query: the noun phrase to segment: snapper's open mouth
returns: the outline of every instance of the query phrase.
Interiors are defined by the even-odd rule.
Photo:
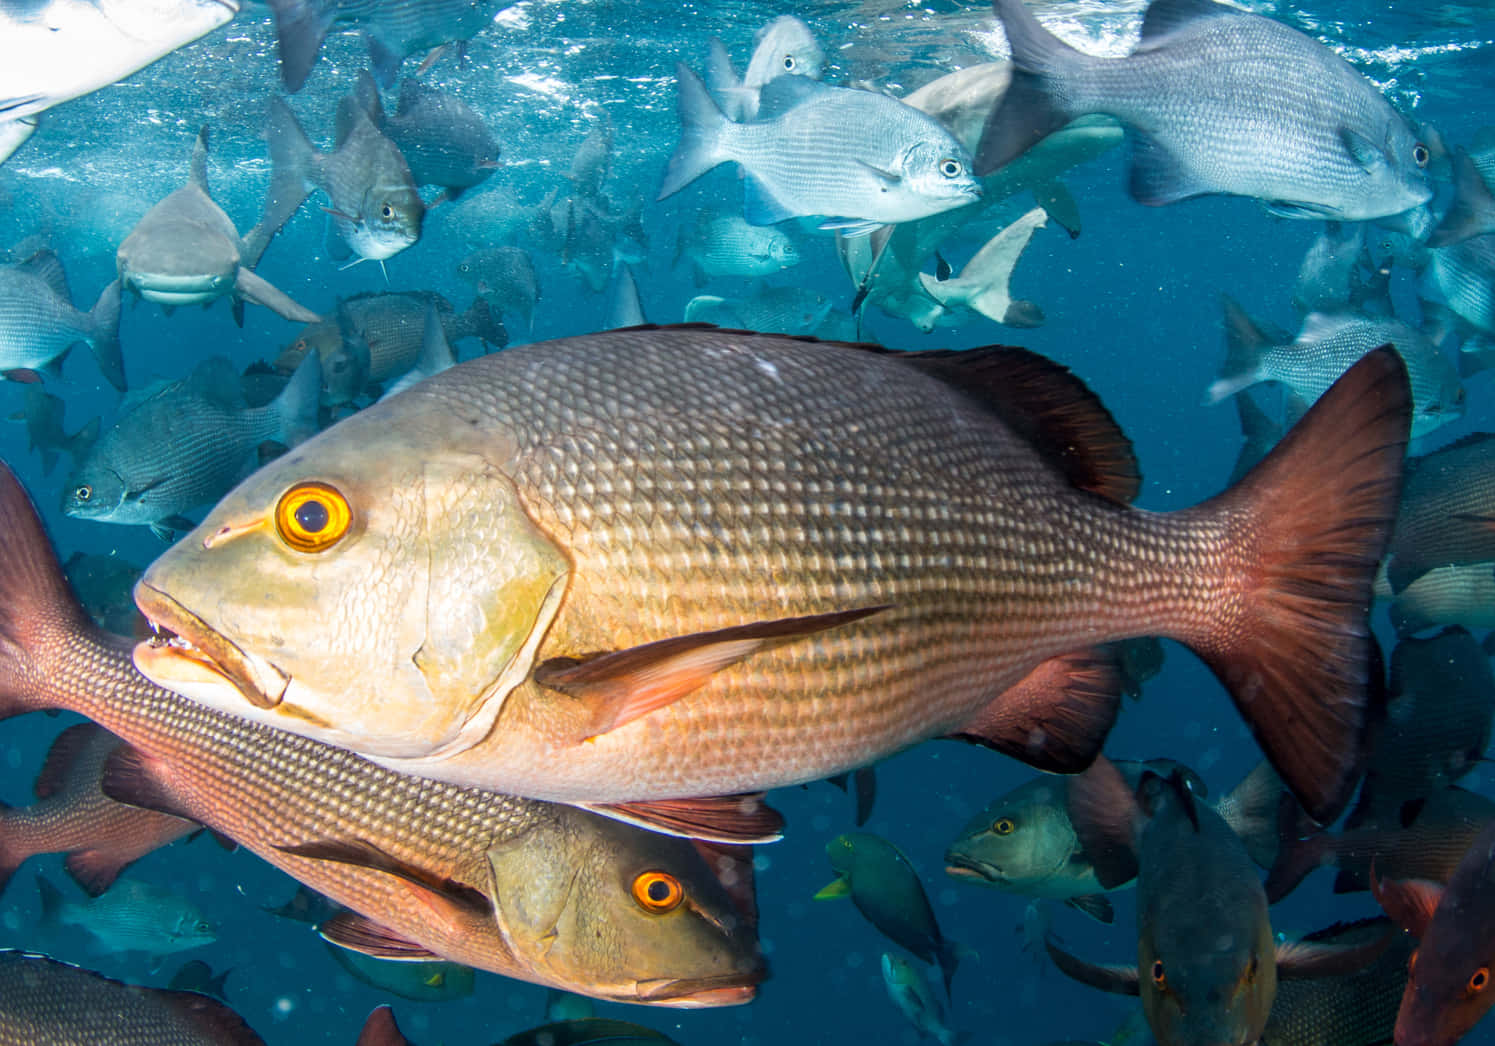
[[[167,594],[141,581],[135,586],[135,602],[153,631],[150,638],[136,645],[134,656],[136,667],[156,684],[179,691],[231,688],[256,707],[267,710],[280,704],[291,680],[271,664],[254,660]]]
[[[1003,881],[1003,877],[991,864],[957,853],[948,853],[946,857],[946,873],[951,877],[995,883]]]

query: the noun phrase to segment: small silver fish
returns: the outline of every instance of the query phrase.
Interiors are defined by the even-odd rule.
[[[117,389],[125,389],[123,362],[118,337],[120,285],[116,279],[104,288],[92,309],[87,314],[73,307],[61,262],[53,252],[44,248],[18,264],[0,266],[0,371],[57,368],[60,357],[73,345],[81,341],[90,345],[102,375]]]
[[[946,1021],[945,1009],[931,990],[922,972],[906,959],[885,952],[881,958],[883,980],[890,998],[913,1026],[921,1033],[943,1046],[953,1046],[956,1040]]]
[[[375,125],[401,150],[416,184],[442,186],[446,200],[456,200],[464,191],[485,181],[497,169],[501,146],[481,116],[457,95],[407,79],[401,83],[397,109],[392,116],[385,113],[373,78],[366,72],[359,77],[358,94]]]
[[[679,233],[675,258],[676,265],[683,259],[689,263],[697,287],[713,277],[748,277],[769,275],[798,264],[801,256],[794,242],[780,229],[752,225],[738,215],[720,213],[710,209],[701,209],[691,222],[682,226]]]
[[[701,294],[688,302],[683,317],[686,323],[709,323],[722,327],[792,335],[808,335],[815,331],[830,314],[833,304],[826,295],[809,288],[794,286],[760,288],[750,296],[731,299]]]
[[[38,876],[37,883],[41,901],[41,925],[47,932],[74,927],[85,932],[93,949],[100,952],[139,952],[157,957],[212,944],[217,938],[216,929],[195,905],[184,899],[180,893],[132,880],[121,880],[101,896],[89,900],[69,901],[45,878]]]
[[[540,282],[533,259],[527,250],[512,246],[485,247],[469,254],[457,264],[457,276],[472,285],[476,293],[501,315],[518,314],[524,321],[526,328],[533,328],[533,311],[541,296]]]
[[[765,84],[779,76],[794,75],[820,81],[824,70],[825,54],[809,27],[793,15],[783,15],[762,27],[755,34],[753,52],[743,78],[739,81],[725,48],[718,39],[713,38],[710,45],[707,82],[713,96],[730,119],[738,122],[755,120],[758,114],[759,93]]]

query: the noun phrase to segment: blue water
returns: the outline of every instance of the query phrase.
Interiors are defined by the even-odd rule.
[[[703,203],[735,193],[734,174],[724,169],[662,204],[652,203],[675,133],[673,61],[702,66],[709,36],[722,37],[741,68],[755,28],[782,12],[804,17],[828,51],[828,82],[876,84],[902,94],[944,72],[1001,54],[1002,42],[987,8],[975,3],[632,3],[525,0],[469,45],[465,65],[445,55],[426,80],[457,93],[483,114],[502,141],[504,169],[461,201],[432,211],[421,243],[388,261],[388,281],[372,263],[340,272],[323,247],[323,216],[309,204],[270,247],[259,272],[299,301],[323,310],[338,296],[386,289],[435,289],[464,309],[472,294],[454,270],[464,253],[488,242],[511,197],[534,201],[559,182],[574,152],[605,112],[615,130],[612,194],[644,197],[649,257],[635,268],[649,319],[675,321],[696,289],[671,263],[677,225]],[[981,320],[931,336],[873,311],[867,334],[903,349],[1020,343],[1070,365],[1102,398],[1134,441],[1145,478],[1140,505],[1159,510],[1191,504],[1217,492],[1233,464],[1239,439],[1234,409],[1200,405],[1223,356],[1219,296],[1227,292],[1261,318],[1293,328],[1290,294],[1300,258],[1321,227],[1271,218],[1252,200],[1210,198],[1153,210],[1126,196],[1124,156],[1119,150],[1066,176],[1083,214],[1083,234],[1073,242],[1053,225],[1040,232],[1016,272],[1014,294],[1040,303],[1048,319],[1040,329],[1013,332]],[[279,82],[269,11],[251,4],[233,24],[120,84],[45,113],[41,131],[0,171],[0,246],[42,229],[64,259],[78,303],[86,307],[114,271],[114,248],[149,206],[182,183],[198,125],[212,126],[211,188],[242,231],[252,225],[269,178],[262,115]],[[392,1000],[404,1030],[419,1044],[493,1042],[542,1018],[544,990],[482,974],[474,997],[440,1006],[387,999],[343,974],[308,928],[260,912],[289,898],[295,884],[257,859],[199,839],[147,857],[127,874],[178,888],[223,924],[217,944],[160,964],[82,953],[67,940],[44,942],[55,955],[158,985],[187,957],[234,969],[228,999],[270,1043],[350,1043],[373,1005]],[[896,841],[920,870],[948,935],[980,953],[957,973],[952,1023],[975,1043],[1002,1045],[1108,1036],[1133,1004],[1071,983],[1018,949],[1024,900],[945,878],[941,853],[971,813],[1031,775],[1023,766],[988,753],[935,742],[882,763],[872,830]],[[851,800],[824,784],[774,796],[789,820],[788,839],[760,851],[761,930],[774,974],[750,1007],[687,1013],[599,1004],[599,1012],[650,1023],[685,1043],[914,1043],[916,1038],[883,994],[878,959],[886,945],[849,904],[809,900],[832,876],[822,845],[853,825]],[[1316,35],[1356,64],[1410,114],[1458,144],[1495,118],[1495,4],[1309,3],[1250,5]],[[1197,767],[1217,792],[1230,788],[1259,755],[1219,685],[1186,650],[1170,646],[1165,670],[1124,713],[1107,750],[1123,757],[1175,756]],[[297,327],[251,305],[242,331],[222,303],[165,317],[155,306],[126,307],[121,335],[131,384],[180,375],[208,354],[227,354],[240,366],[277,353]],[[111,552],[145,563],[162,549],[148,531],[68,520],[56,510],[65,468],[44,477],[19,425],[0,425],[0,451],[37,498],[61,551]],[[360,37],[332,36],[307,86],[291,103],[314,140],[328,141],[334,107],[366,63]],[[581,333],[601,326],[606,303],[554,257],[538,256],[543,290],[532,338]],[[1091,51],[1119,54],[1131,47],[1141,3],[1055,3],[1062,31]],[[22,805],[58,720],[37,716],[0,727],[4,802]],[[1132,897],[1121,893],[1111,929],[1059,908],[1053,924],[1072,949],[1101,962],[1133,960]],[[1334,899],[1322,872],[1275,911],[1276,926],[1293,934],[1376,910],[1367,894]],[[31,866],[63,881],[56,858],[29,865],[4,894],[0,945],[37,948]],[[827,237],[798,236],[804,263],[775,279],[815,287],[846,304],[853,293]],[[115,398],[82,350],[65,364],[69,428],[114,409]],[[1468,416],[1434,435],[1431,446],[1495,425],[1489,377],[1470,381]],[[1414,309],[1410,275],[1399,274],[1393,291],[1403,309]],[[20,389],[0,386],[0,415],[20,410]],[[705,289],[725,296],[747,291],[748,283],[726,280]],[[1468,1041],[1491,1041],[1488,1026]]]

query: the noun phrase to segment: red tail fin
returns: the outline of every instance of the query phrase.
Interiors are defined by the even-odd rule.
[[[38,515],[23,487],[5,464],[0,461],[0,718],[49,707],[44,667],[38,659],[50,646],[81,630],[93,631],[96,627],[77,603]]]
[[[1198,508],[1224,530],[1222,546],[1232,606],[1189,640],[1222,681],[1275,769],[1314,819],[1327,824],[1344,808],[1361,770],[1371,700],[1366,687],[1372,667],[1368,618],[1374,573],[1387,545],[1398,505],[1410,416],[1410,393],[1405,364],[1389,346],[1371,352],[1345,373],[1268,455],[1236,485]]]

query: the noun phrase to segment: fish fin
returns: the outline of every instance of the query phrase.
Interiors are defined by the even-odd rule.
[[[1009,311],[1018,325],[1037,326],[1031,321],[1031,313],[1038,308],[1026,302],[1027,309],[1014,309],[1010,294],[1010,280],[1015,267],[1035,232],[1046,224],[1047,216],[1043,209],[1035,207],[991,238],[967,263],[957,278],[941,281],[921,271],[918,276],[926,292],[944,305],[963,305],[998,323],[1007,323]],[[1038,322],[1042,322],[1042,311],[1037,310]]]
[[[90,321],[89,344],[101,374],[117,391],[124,392],[127,386],[119,336],[119,326],[121,295],[121,282],[116,278],[102,290],[98,299],[88,315]]]
[[[718,142],[729,121],[712,98],[705,85],[695,73],[683,63],[676,62],[679,97],[677,105],[681,128],[681,140],[668,162],[666,171],[657,200],[661,200],[675,193],[724,161],[718,150]]]
[[[799,216],[799,212],[774,196],[766,184],[748,173],[742,178],[744,220],[755,226],[767,226],[777,224]]]
[[[1269,214],[1277,217],[1296,220],[1328,220],[1334,218],[1338,212],[1331,208],[1305,201],[1275,200],[1263,200],[1263,205]]]
[[[876,792],[876,776],[874,767],[868,766],[856,769],[853,776],[856,800],[855,825],[862,828],[869,819],[875,802]]]
[[[763,122],[778,118],[808,101],[836,88],[806,76],[790,75],[774,77],[759,88],[756,121]]]
[[[476,888],[441,875],[439,871],[420,867],[393,856],[372,843],[357,839],[344,840],[320,840],[296,844],[276,845],[275,849],[288,855],[370,869],[398,878],[442,899],[462,910],[485,916],[491,916],[493,909],[491,900]]]
[[[64,869],[77,885],[91,897],[100,896],[110,888],[129,862],[121,862],[117,856],[98,849],[82,849],[68,853],[64,860]]]
[[[1440,527],[1438,545],[1426,545],[1427,556],[1422,548],[1411,549],[1403,547],[1396,548],[1387,568],[1387,577],[1394,593],[1398,595],[1420,576],[1437,567],[1459,565],[1495,560],[1495,515],[1472,513],[1448,513]],[[1448,555],[1448,548],[1462,549],[1458,555]]]
[[[1134,128],[1130,131],[1132,150],[1129,178],[1129,192],[1136,202],[1149,206],[1161,206],[1202,195],[1218,192],[1217,188],[1186,168],[1176,155],[1150,135]]]
[[[1068,368],[1026,350],[1002,345],[962,350],[896,351],[895,358],[951,385],[990,409],[1057,467],[1073,486],[1119,503],[1129,503],[1140,489],[1141,479],[1132,445],[1104,405]],[[873,347],[867,351],[891,352]]]
[[[843,237],[853,238],[870,235],[879,229],[884,227],[885,223],[845,217],[828,218],[816,227],[821,230],[839,232]]]
[[[1459,147],[1454,164],[1455,182],[1455,194],[1452,202],[1439,225],[1433,230],[1426,242],[1429,248],[1440,248],[1495,231],[1495,195],[1484,180],[1469,154],[1464,148]]]
[[[387,121],[378,86],[369,72],[365,70],[359,73],[353,94],[356,103],[363,109],[371,123],[377,128],[382,130]],[[397,114],[403,115],[407,112],[408,106],[421,91],[418,81],[407,79],[401,84],[401,93],[397,108]]]
[[[852,894],[850,879],[845,876],[839,876],[816,892],[811,898],[819,901],[850,898]]]
[[[253,269],[274,237],[301,206],[310,194],[318,155],[288,104],[278,96],[271,96],[265,133],[271,164],[271,176],[259,221],[243,238],[242,267]],[[277,0],[277,3],[296,2],[300,0]]]
[[[51,248],[43,247],[11,267],[41,280],[63,301],[71,306],[72,299],[64,268],[58,255]]]
[[[1357,972],[1367,966],[1381,955],[1392,941],[1397,931],[1390,922],[1386,922],[1381,933],[1366,941],[1354,944],[1334,944],[1322,941],[1304,940],[1279,942],[1276,956],[1278,977],[1284,979],[1306,979],[1343,976]]]
[[[618,803],[580,803],[576,805],[601,815],[665,834],[730,844],[749,844],[774,842],[782,838],[783,816],[763,801],[763,792],[742,795],[642,801]]]
[[[681,699],[707,683],[714,674],[769,648],[849,624],[889,608],[884,605],[853,610],[766,621],[666,639],[585,659],[555,658],[538,665],[533,676],[538,684],[584,701],[593,712],[582,741],[600,736]]]
[[[934,255],[936,264],[935,279],[939,282],[943,282],[949,280],[953,274],[953,270],[950,264],[937,249]]]
[[[713,36],[708,42],[708,52],[705,79],[706,87],[729,120],[740,120],[743,115],[740,96],[736,92],[741,82],[725,46],[719,38]]]
[[[377,1007],[369,1014],[354,1046],[408,1046],[408,1041],[398,1027],[391,1007],[386,1004]]]
[[[1098,756],[1088,769],[1071,779],[1067,791],[1066,808],[1082,851],[1094,868],[1096,877],[1103,888],[1113,889],[1134,879],[1138,872],[1136,841],[1142,818],[1135,792],[1114,764],[1104,756]]]
[[[210,191],[207,180],[207,160],[209,148],[209,126],[204,124],[200,128],[194,144],[189,167],[189,177],[191,182],[201,188],[206,193]]]
[[[973,951],[946,938],[941,940],[936,957],[947,996],[947,1002],[952,1000],[952,981],[960,960],[965,957],[980,957]]]
[[[886,187],[890,188],[901,184],[903,176],[857,158],[856,164],[862,169],[870,173],[877,182]]]
[[[1367,172],[1372,172],[1390,165],[1384,148],[1349,127],[1340,127],[1339,132],[1340,140],[1350,158]]]
[[[282,317],[292,322],[309,324],[321,322],[322,317],[297,303],[283,292],[279,290],[250,269],[241,266],[236,276],[235,289],[241,299],[269,308]],[[243,307],[242,301],[236,302],[237,316],[242,317]]]
[[[1095,920],[1106,925],[1114,924],[1115,914],[1114,908],[1108,898],[1103,894],[1090,894],[1066,898],[1065,903]]]
[[[73,724],[57,735],[47,753],[34,785],[34,796],[40,800],[47,799],[66,790],[69,785],[69,779],[82,756],[90,747],[108,734],[103,728],[91,722]]]
[[[245,301],[242,295],[237,293],[232,297],[231,306],[231,314],[236,326],[242,330],[244,325],[245,311]],[[241,268],[240,273],[249,271]]]
[[[199,1041],[210,1042],[218,1046],[263,1046],[263,1041],[238,1013],[221,1001],[195,991],[158,989],[152,991],[185,1022],[193,1026],[202,1037]]]
[[[1310,874],[1320,868],[1332,865],[1337,859],[1336,838],[1305,821],[1307,815],[1300,812],[1298,821],[1285,819],[1280,823],[1277,854],[1264,883],[1264,890],[1270,903],[1275,903],[1288,895]],[[1310,834],[1306,834],[1291,825],[1300,825]]]
[[[1116,653],[1110,648],[1094,648],[1053,657],[1041,663],[1016,684],[997,696],[951,736],[997,750],[1045,772],[1076,773],[1093,763],[1116,719],[1121,701],[1121,679]]]
[[[1228,529],[1222,565],[1236,593],[1235,609],[1190,634],[1191,626],[1172,637],[1184,640],[1221,680],[1273,766],[1315,821],[1331,822],[1349,800],[1364,761],[1368,730],[1384,689],[1368,624],[1375,572],[1395,522],[1410,422],[1410,392],[1406,366],[1392,347],[1386,346],[1368,353],[1335,382],[1273,450],[1236,485],[1187,512],[1217,521]]]
[[[17,384],[32,385],[40,385],[43,379],[36,370],[29,368],[14,368],[3,372],[6,379]]]
[[[1445,891],[1443,884],[1425,880],[1399,880],[1378,878],[1372,866],[1370,877],[1371,891],[1377,902],[1392,920],[1405,931],[1420,939],[1424,936]]]
[[[288,93],[295,93],[302,88],[317,58],[320,47],[336,16],[337,4],[332,0],[269,0],[278,39],[282,81]]]
[[[1060,948],[1052,934],[1045,936],[1045,948],[1058,969],[1066,975],[1083,984],[1109,993],[1135,996],[1141,994],[1137,966],[1119,965],[1098,965],[1087,962]]]
[[[95,637],[100,631],[79,604],[67,580],[36,509],[19,481],[5,464],[0,461],[0,718],[56,707],[49,683],[55,653],[80,636]]]
[[[1219,378],[1209,386],[1205,398],[1206,404],[1214,404],[1264,380],[1262,369],[1264,356],[1272,347],[1271,340],[1236,301],[1227,295],[1222,295],[1226,348],[1226,355]]]
[[[370,919],[348,909],[336,914],[318,926],[318,933],[325,940],[340,947],[374,957],[394,961],[422,962],[441,958],[423,946],[410,941]]]
[[[1014,160],[1042,139],[1060,129],[1082,114],[1066,108],[1065,74],[1069,68],[1090,60],[1044,28],[1023,0],[994,0],[993,7],[1008,39],[1013,58],[1012,78],[1003,96],[987,117],[976,150],[975,174],[983,178]]]
[[[188,810],[161,775],[160,761],[146,755],[131,745],[122,742],[105,760],[100,779],[100,789],[106,797],[120,803],[182,818],[191,821],[195,820],[192,811]]]
[[[368,35],[367,44],[373,77],[380,87],[387,90],[394,85],[400,66],[404,59],[403,55],[398,54],[373,35]]]
[[[322,380],[320,352],[308,352],[288,382],[271,404],[278,422],[275,439],[292,448],[310,437],[317,431]]]
[[[1243,392],[1234,396],[1242,439],[1242,444],[1229,479],[1229,485],[1233,485],[1263,458],[1281,437],[1285,430],[1284,426],[1267,414],[1252,394]]]
[[[1071,239],[1077,239],[1081,233],[1081,219],[1077,202],[1068,187],[1061,181],[1055,179],[1033,186],[1032,193],[1038,206],[1067,232]]]
[[[1281,780],[1269,762],[1262,760],[1217,804],[1217,809],[1227,824],[1241,839],[1253,861],[1264,869],[1270,869],[1275,863],[1280,841],[1279,823],[1283,813],[1284,800],[1296,806],[1296,801],[1284,790]]]
[[[36,877],[40,912],[38,923],[43,926],[56,926],[60,923],[61,909],[65,902],[60,890],[42,874],[38,873]]]
[[[1158,38],[1194,23],[1203,18],[1215,17],[1224,14],[1240,14],[1239,10],[1210,0],[1153,0],[1147,7],[1140,30],[1140,40],[1144,43],[1155,42]]]

